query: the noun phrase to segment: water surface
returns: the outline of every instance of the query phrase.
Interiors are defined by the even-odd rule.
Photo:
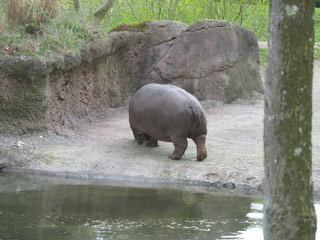
[[[11,175],[0,175],[0,240],[28,239],[32,240],[83,239],[110,240],[108,239],[134,240],[155,239],[178,240],[199,239],[203,240],[210,239],[252,239],[256,240],[263,239],[261,226],[262,216],[262,200],[246,197],[213,194],[204,192],[186,191],[161,187],[151,188],[125,187],[85,184],[77,182],[59,180],[58,182],[48,178]]]

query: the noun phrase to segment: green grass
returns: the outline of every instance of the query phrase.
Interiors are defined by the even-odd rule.
[[[315,8],[315,28],[314,26],[315,32],[315,42],[320,42],[320,8]]]
[[[35,32],[29,33],[34,27],[29,25],[23,26],[12,25],[5,22],[3,12],[0,16],[0,30],[2,30],[2,34],[0,34],[0,56],[7,55],[12,55],[17,56],[24,55],[42,57],[49,57],[71,51],[77,52],[90,41],[99,41],[101,38],[101,34],[97,34],[97,31],[87,18],[79,19],[72,8],[65,7],[56,18],[52,19],[49,23],[37,25]]]
[[[260,65],[265,66],[267,61],[267,48],[260,48]]]
[[[244,5],[243,12],[239,15],[240,4],[234,4],[234,0],[220,0],[219,2],[204,0],[159,0],[155,1],[139,0],[117,0],[107,17],[103,21],[99,29],[100,33],[98,34],[97,28],[93,26],[93,13],[101,4],[102,0],[81,0],[82,7],[81,18],[76,17],[73,7],[73,0],[60,0],[64,6],[60,12],[59,16],[48,23],[40,25],[38,30],[38,34],[27,34],[31,30],[24,26],[12,26],[7,24],[4,17],[2,1],[0,1],[0,38],[0,55],[15,55],[50,56],[68,51],[77,51],[90,41],[94,40],[99,41],[100,36],[105,36],[111,29],[121,24],[133,24],[145,21],[163,19],[176,20],[191,24],[200,19],[206,18],[221,19],[225,19],[237,22],[239,25],[248,29],[255,33],[259,41],[267,41],[268,21],[268,4]],[[315,41],[320,43],[320,8],[316,8],[315,15]],[[266,50],[261,50],[261,63],[265,63]],[[315,57],[319,59],[319,51],[315,50]],[[177,2],[177,5],[170,5],[170,2]],[[166,4],[161,7],[160,3]],[[8,46],[10,51],[5,50]]]

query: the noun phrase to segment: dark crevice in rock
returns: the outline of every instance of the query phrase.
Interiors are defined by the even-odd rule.
[[[161,61],[167,54],[170,50],[173,44],[173,40],[170,45],[169,44],[168,48],[161,58],[157,59],[157,63],[161,62]],[[159,46],[165,43],[170,43],[170,41],[165,41],[167,42],[163,42],[163,43],[152,47],[152,48],[155,47]]]
[[[176,80],[183,79],[189,79],[191,80],[196,79],[200,79],[205,78],[213,74],[218,72],[222,72],[227,71],[233,67],[238,62],[232,62],[234,63],[229,63],[229,64],[224,66],[216,67],[209,72],[205,74],[200,74],[197,76],[196,77],[188,75],[183,75],[173,76],[170,80],[167,78],[163,77],[163,74],[160,69],[156,68],[155,69],[155,70],[160,77],[165,81],[170,82],[172,82]]]
[[[173,41],[178,37],[174,37],[168,40],[165,40],[157,44],[151,46],[150,48],[156,47],[166,43],[168,43],[172,42],[171,47],[173,43]]]
[[[167,84],[172,83],[173,80],[171,79],[169,79],[163,76],[163,75],[159,69],[156,68],[154,69],[157,75],[162,79],[163,83]]]
[[[189,33],[193,33],[209,29],[224,28],[231,28],[228,26],[215,26],[213,27],[209,26],[206,26],[193,30],[188,29],[184,32]]]
[[[187,27],[186,32],[196,32],[208,29],[225,28],[230,28],[233,24],[227,21],[223,20],[199,20],[199,21],[192,25],[188,28]]]

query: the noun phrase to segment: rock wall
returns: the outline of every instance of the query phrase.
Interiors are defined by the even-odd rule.
[[[249,98],[252,91],[263,92],[262,84],[259,72],[259,51],[257,41],[254,34],[232,23],[224,21],[201,20],[190,26],[180,22],[168,21],[158,21],[146,22],[136,25],[122,25],[113,30],[102,43],[91,43],[79,53],[68,53],[52,59],[44,59],[29,57],[7,57],[0,60],[0,132],[15,132],[20,133],[50,129],[60,133],[75,126],[78,120],[88,115],[92,116],[102,111],[106,108],[120,106],[140,87],[150,82],[169,83],[177,85],[185,89],[200,99],[213,99],[228,103],[237,98]]]

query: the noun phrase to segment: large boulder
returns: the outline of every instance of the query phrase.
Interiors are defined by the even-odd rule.
[[[160,20],[156,21],[152,21],[147,23],[146,32],[145,30],[146,36],[146,46],[145,61],[144,67],[142,71],[141,77],[143,85],[152,82],[156,82],[163,83],[160,78],[158,82],[155,78],[150,77],[150,75],[154,69],[156,64],[167,54],[173,43],[177,37],[179,37],[182,32],[186,30],[189,26],[186,24],[181,22],[165,20]]]
[[[263,93],[263,87],[259,70],[259,51],[257,39],[253,33],[233,23],[225,21],[205,20],[200,20],[184,30],[176,39],[170,42],[171,46],[164,56],[159,57],[157,63],[153,65],[153,68],[149,75],[145,77],[144,83],[151,82],[169,83],[177,85],[183,88],[194,95],[200,100],[211,99],[218,100],[227,103],[239,98],[248,99],[253,91]],[[162,31],[162,29],[157,30]]]

